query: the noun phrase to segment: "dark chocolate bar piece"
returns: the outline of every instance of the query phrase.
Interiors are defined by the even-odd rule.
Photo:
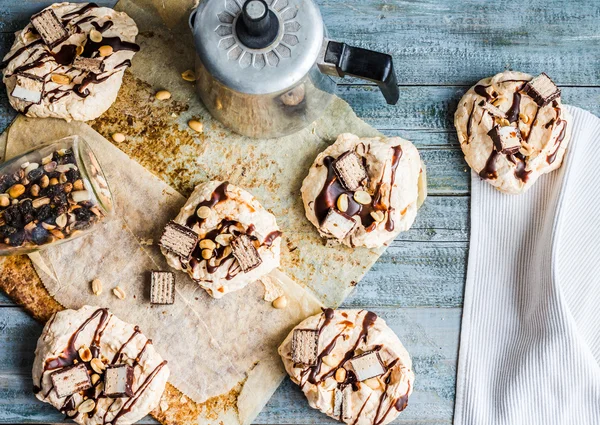
[[[333,168],[341,183],[345,188],[352,191],[356,191],[368,177],[367,172],[359,156],[353,151],[347,151],[337,158],[333,163]]]
[[[32,16],[30,20],[34,28],[40,35],[46,45],[51,49],[67,39],[69,36],[69,32],[56,15],[52,9],[45,9],[40,12]]]
[[[167,271],[151,271],[151,291],[150,298],[151,304],[174,304],[175,294],[175,276],[173,272]]]
[[[102,72],[102,59],[98,58],[88,58],[77,56],[73,63],[73,67],[76,69],[90,72],[98,74]]]
[[[105,381],[104,392],[108,398],[132,397],[134,393],[132,389],[134,376],[133,366],[125,364],[119,364],[117,365],[107,365],[105,372]]]
[[[494,148],[499,152],[506,154],[514,154],[518,152],[521,147],[522,139],[520,130],[511,126],[507,126],[501,127],[496,124],[488,133],[494,144]]]
[[[317,330],[309,329],[295,329],[292,336],[292,359],[294,363],[307,366],[311,366],[316,363],[318,355],[318,348],[319,334]]]
[[[334,208],[330,208],[327,215],[321,225],[321,230],[333,236],[337,239],[342,240],[354,230],[357,223],[353,218],[346,214],[341,212]]]
[[[24,73],[16,74],[16,84],[10,96],[12,96],[34,104],[40,104],[43,96],[45,85],[44,79],[35,75]]]
[[[75,393],[91,388],[92,384],[86,367],[84,363],[78,363],[80,364],[65,367],[55,372],[50,375],[54,389],[60,398],[69,396]]]
[[[259,266],[263,262],[251,239],[249,236],[242,234],[231,241],[231,246],[233,255],[238,261],[243,272],[245,273]]]
[[[561,96],[561,91],[547,74],[543,73],[534,78],[525,85],[523,92],[530,96],[541,108]]]
[[[358,381],[363,381],[373,377],[379,376],[384,374],[386,370],[380,358],[379,354],[375,351],[371,351],[362,354],[351,359],[349,363]]]
[[[167,224],[159,241],[159,245],[168,251],[184,259],[188,259],[193,251],[198,241],[198,234],[186,227],[172,221]]]

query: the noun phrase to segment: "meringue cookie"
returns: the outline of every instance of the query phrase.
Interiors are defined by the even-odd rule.
[[[532,186],[539,177],[560,167],[571,136],[571,116],[558,97],[544,106],[539,106],[536,102],[526,91],[526,84],[534,77],[524,73],[508,71],[480,81],[466,93],[460,101],[455,116],[454,122],[466,162],[482,178],[502,192],[516,194],[524,192]],[[506,133],[506,127],[513,127],[521,145],[517,150],[499,150],[489,133],[495,126]]]
[[[170,266],[178,270],[184,270],[203,288],[214,298],[220,298],[227,293],[241,289],[250,283],[258,280],[280,265],[280,252],[281,234],[274,215],[267,211],[254,196],[242,189],[226,182],[211,181],[197,186],[188,200],[174,221],[191,229],[198,234],[199,243],[189,259],[183,259],[161,248]],[[259,258],[258,265],[245,271],[231,246],[233,238],[242,235],[249,235]]]
[[[136,24],[127,14],[93,4],[69,3],[55,3],[44,10],[52,10],[70,34],[67,39],[50,49],[39,36],[31,23],[16,34],[15,42],[0,66],[3,70],[3,81],[6,86],[10,104],[17,110],[30,117],[50,117],[82,121],[95,119],[108,109],[116,99],[124,73],[139,46],[133,43],[138,32]],[[14,97],[19,73],[43,79],[44,85],[40,103],[31,103],[31,96]],[[77,58],[93,58],[99,58],[101,72],[78,69],[74,64]],[[93,30],[95,34],[100,32],[102,40],[98,42],[90,40],[90,34]],[[109,55],[100,57],[100,47],[110,46]]]
[[[333,418],[349,424],[366,425],[384,425],[394,420],[407,405],[409,396],[412,392],[414,380],[410,356],[392,330],[374,313],[363,310],[339,310],[325,309],[323,313],[308,318],[296,326],[278,349],[286,370],[293,382],[299,385],[307,398],[310,406]],[[312,361],[312,365],[301,364],[302,358]],[[311,334],[317,340],[313,344]],[[305,335],[295,335],[296,331]]]
[[[303,183],[301,190],[306,216],[317,228],[322,237],[343,243],[348,246],[380,247],[389,243],[401,232],[409,229],[415,220],[418,208],[426,198],[426,187],[425,168],[416,149],[412,143],[398,137],[388,138],[363,138],[350,134],[341,134],[334,143],[318,155]],[[368,177],[362,183],[362,187],[357,189],[340,179],[335,169],[335,160],[354,153],[363,165]]]
[[[85,306],[77,310],[64,310],[55,314],[46,324],[38,341],[33,368],[34,390],[38,399],[51,404],[79,424],[90,425],[109,423],[131,424],[139,420],[158,406],[169,375],[169,370],[166,363],[154,348],[151,342],[140,332],[139,328],[122,321],[104,308],[89,306]],[[132,389],[134,394],[130,397],[112,398],[103,396],[99,397],[105,385],[105,370],[98,369],[98,364],[104,367],[109,364],[127,364],[133,367]],[[94,387],[60,398],[53,384],[52,374],[69,366],[84,363]],[[83,409],[84,395],[89,406],[94,405],[92,410]]]

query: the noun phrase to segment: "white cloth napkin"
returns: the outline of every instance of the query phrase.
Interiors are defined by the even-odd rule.
[[[577,425],[600,424],[600,169],[600,119],[578,108],[569,107],[574,119],[573,136],[562,167],[549,175],[542,176],[527,193],[516,196],[502,194],[472,173],[471,236],[459,356],[454,425],[524,424],[529,425]]]

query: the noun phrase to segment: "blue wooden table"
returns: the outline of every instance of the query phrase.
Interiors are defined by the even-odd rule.
[[[346,301],[344,307],[369,308],[384,317],[400,337],[413,357],[417,386],[407,409],[396,422],[410,424],[450,424],[452,420],[456,369],[463,289],[466,271],[469,236],[469,170],[463,160],[452,123],[457,102],[468,87],[480,79],[509,68],[534,74],[545,71],[563,88],[563,101],[600,114],[600,0],[532,0],[528,2],[471,0],[458,2],[450,0],[318,0],[331,37],[365,48],[390,52],[396,63],[401,99],[396,107],[384,106],[376,87],[349,80],[340,86],[339,95],[352,105],[359,116],[387,135],[398,135],[413,141],[420,150],[428,169],[430,195],[411,230],[399,236]],[[63,417],[51,407],[38,402],[32,394],[30,373],[35,344],[42,327],[0,293],[0,423],[63,423]],[[298,389],[287,379],[257,419],[257,423],[308,424],[333,422],[309,407]],[[7,52],[14,38],[12,33],[22,27],[32,14],[52,2],[44,0],[0,0],[0,57]],[[0,131],[4,130],[15,116],[8,103],[4,89],[0,86]],[[106,0],[97,2],[112,5],[114,1]]]

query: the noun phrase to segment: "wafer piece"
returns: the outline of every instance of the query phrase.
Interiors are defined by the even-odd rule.
[[[339,211],[337,209],[331,208],[321,225],[321,230],[332,235],[336,238],[342,240],[355,229],[356,223],[354,219],[346,214]]]
[[[134,393],[133,394],[132,386],[134,378],[134,372],[132,366],[125,364],[121,364],[117,365],[108,365],[105,371],[105,383],[104,392],[108,398],[132,397]]]
[[[342,421],[347,421],[352,419],[352,406],[351,401],[352,387],[349,385],[343,386],[345,387],[335,389],[334,400],[334,406],[333,415],[337,418]]]
[[[151,276],[151,289],[150,300],[151,304],[174,304],[175,292],[175,276],[173,272],[165,271],[152,271]]]
[[[488,133],[494,144],[495,149],[499,152],[506,154],[513,154],[519,151],[521,147],[522,137],[519,129],[511,126],[507,126],[501,127],[496,124]]]
[[[292,359],[295,364],[310,366],[315,364],[318,356],[318,348],[319,334],[317,330],[309,329],[294,329],[291,346],[292,350]]]
[[[245,273],[259,266],[262,262],[261,258],[253,244],[252,239],[246,235],[241,235],[231,241],[232,253],[239,263],[241,268]]]
[[[92,386],[85,364],[79,362],[79,364],[63,368],[51,374],[51,379],[54,389],[59,397],[66,397],[78,392],[91,388]]]
[[[363,381],[373,377],[379,376],[385,373],[386,369],[382,363],[378,353],[374,351],[372,351],[360,355],[349,360],[349,363],[355,374],[358,381]]]
[[[184,259],[189,258],[197,243],[198,239],[198,234],[186,227],[172,221],[167,224],[159,241],[159,245],[174,254]]]
[[[73,63],[73,67],[76,69],[90,72],[98,74],[102,72],[102,59],[98,58],[88,58],[77,56]]]
[[[16,84],[10,96],[12,96],[34,104],[40,104],[43,95],[45,84],[43,79],[34,75],[24,73],[16,75]]]
[[[356,191],[368,177],[367,171],[362,163],[361,158],[353,151],[347,151],[336,159],[333,164],[333,168],[341,183],[345,188],[352,191]]]
[[[543,73],[534,78],[525,85],[523,92],[529,96],[541,107],[546,105],[561,95],[561,91],[547,74]]]
[[[52,9],[44,9],[44,10],[32,16],[30,20],[34,28],[40,35],[46,45],[51,49],[67,39],[69,37],[69,33]]]

